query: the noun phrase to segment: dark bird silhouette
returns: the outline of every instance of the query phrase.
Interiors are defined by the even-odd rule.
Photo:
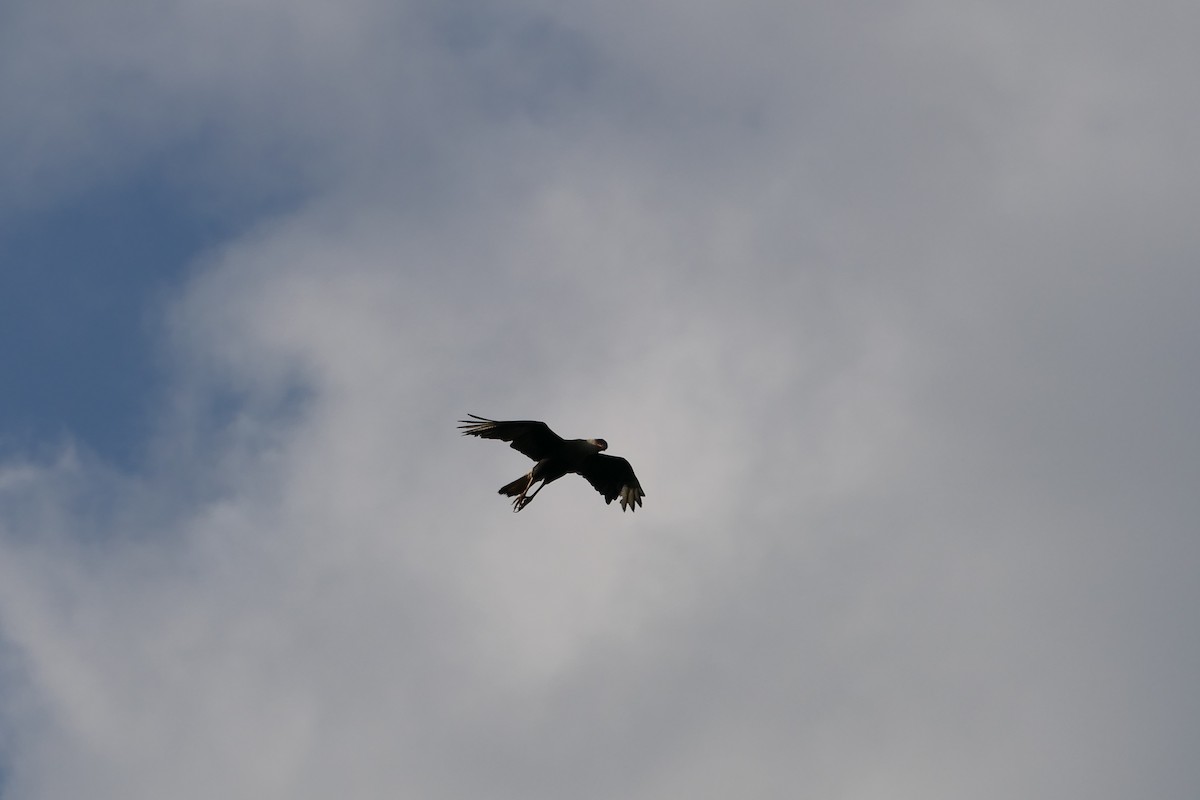
[[[496,421],[469,414],[472,420],[459,420],[463,434],[509,442],[513,448],[536,462],[530,472],[501,488],[499,493],[513,498],[513,512],[519,512],[549,483],[569,473],[580,474],[604,497],[607,505],[618,498],[623,512],[628,507],[635,512],[645,494],[628,461],[623,458],[601,454],[608,446],[604,439],[581,439],[565,440],[553,432],[543,421]],[[540,480],[540,485],[529,495],[529,490]]]

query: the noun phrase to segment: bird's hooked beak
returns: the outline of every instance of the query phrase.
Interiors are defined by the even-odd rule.
[[[599,451],[605,451],[608,447],[606,440],[602,439],[591,439],[590,442],[597,447]]]

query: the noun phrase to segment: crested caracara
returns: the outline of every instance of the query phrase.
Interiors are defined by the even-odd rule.
[[[604,439],[581,439],[565,440],[553,432],[543,421],[495,421],[469,414],[472,420],[459,420],[463,434],[510,442],[512,448],[537,462],[528,473],[501,488],[499,493],[513,498],[514,513],[527,505],[545,485],[569,473],[581,474],[609,503],[618,498],[623,511],[628,507],[635,511],[645,495],[628,461],[623,458],[601,454],[608,446]],[[528,492],[538,481],[542,482],[533,493]]]

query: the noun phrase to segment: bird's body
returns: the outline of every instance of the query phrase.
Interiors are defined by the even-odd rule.
[[[509,442],[510,446],[537,462],[530,472],[501,488],[498,493],[515,498],[513,502],[514,511],[521,511],[546,484],[572,473],[582,475],[610,503],[618,497],[623,511],[628,507],[636,511],[645,494],[628,462],[623,458],[601,454],[608,447],[604,439],[583,439],[563,440],[542,421],[496,421],[472,415],[472,420],[459,420],[463,434]],[[540,480],[538,488],[530,495],[528,490]]]

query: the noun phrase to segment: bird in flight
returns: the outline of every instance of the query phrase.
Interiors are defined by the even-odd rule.
[[[604,497],[607,505],[618,498],[623,512],[628,507],[635,512],[645,494],[628,461],[623,458],[601,454],[608,446],[604,439],[581,439],[565,440],[553,432],[543,421],[496,421],[469,414],[472,420],[459,420],[463,434],[510,442],[512,448],[537,462],[529,472],[501,488],[499,493],[513,498],[513,511],[518,512],[528,504],[545,485],[569,473],[580,474]],[[540,480],[540,486],[530,495],[529,490]]]

